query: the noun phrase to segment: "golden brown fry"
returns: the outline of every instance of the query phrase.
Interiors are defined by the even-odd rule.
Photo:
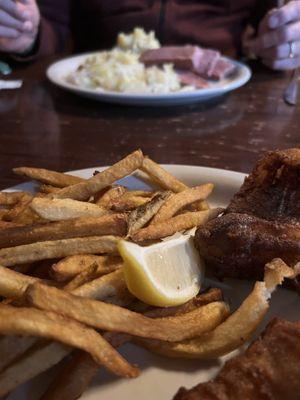
[[[185,184],[180,181],[168,172],[162,167],[149,158],[148,157],[144,157],[142,165],[140,169],[148,174],[154,181],[156,183],[163,188],[175,192],[180,192],[188,188]]]
[[[110,205],[112,201],[116,199],[121,197],[127,190],[124,186],[118,185],[119,186],[114,186],[112,187],[108,190],[100,197],[95,201],[95,204],[105,208],[110,208]]]
[[[121,198],[113,201],[110,208],[114,211],[119,212],[125,212],[134,210],[137,207],[139,207],[146,204],[150,201],[150,198],[148,198],[140,196],[133,196],[129,198]]]
[[[162,222],[169,219],[174,216],[177,212],[188,205],[205,199],[209,196],[213,189],[214,185],[210,183],[191,188],[185,189],[185,190],[175,194],[170,197],[159,210],[152,220],[151,224]]]
[[[128,235],[130,236],[138,230],[144,227],[159,210],[172,193],[168,191],[167,191],[156,194],[150,201],[145,204],[140,206],[131,212],[128,218]]]
[[[49,170],[39,168],[29,167],[19,167],[13,169],[14,173],[19,175],[28,177],[46,184],[61,188],[72,185],[84,181],[84,179],[74,176],[67,174]]]
[[[97,270],[97,264],[93,263],[79,274],[72,279],[69,283],[65,285],[63,289],[66,291],[73,291],[79,287],[89,282],[94,279],[97,275],[96,276]]]
[[[0,373],[0,396],[5,396],[20,385],[55,365],[71,352],[71,349],[67,346],[56,342],[50,343],[38,342],[35,346],[27,351],[21,358],[17,360]]]
[[[45,224],[18,226],[3,228],[0,233],[0,248],[18,246],[38,242],[79,237],[109,235],[125,236],[127,232],[127,217],[123,214],[114,214],[95,217],[79,218],[70,220],[46,223]]]
[[[41,185],[39,189],[40,191],[41,192],[46,194],[50,194],[58,192],[60,189],[60,188],[53,186],[44,184],[42,185]]]
[[[157,353],[172,357],[178,357],[208,359],[219,357],[230,352],[239,347],[249,340],[251,336],[257,328],[266,314],[269,308],[269,299],[276,286],[282,283],[285,277],[289,278],[293,276],[293,270],[285,265],[281,260],[274,260],[266,266],[265,273],[265,282],[256,282],[253,290],[250,294],[243,302],[240,307],[223,322],[212,331],[199,337],[194,338],[177,343],[170,343],[137,339],[138,343]]]
[[[23,296],[24,293],[29,284],[39,281],[39,279],[19,273],[7,268],[0,266],[0,296],[8,298],[14,298]]]
[[[24,225],[13,222],[9,221],[4,221],[0,220],[0,230],[7,229],[5,228],[20,227]],[[1,215],[0,217],[1,219]]]
[[[0,338],[0,355],[1,353],[0,362],[0,372],[16,359],[23,354],[36,342],[36,338],[27,337],[13,336],[5,336]]]
[[[190,229],[205,223],[210,220],[217,217],[223,210],[222,208],[216,208],[209,210],[205,211],[193,212],[188,212],[184,214],[179,215],[162,222],[156,224],[152,224],[146,228],[142,228],[131,236],[133,241],[137,242],[141,242],[158,239],[173,235],[177,232],[184,230]]]
[[[100,191],[101,189],[110,185],[116,181],[130,174],[140,167],[143,161],[143,155],[141,150],[137,150],[126,157],[112,166],[103,171],[89,179],[84,182],[82,182],[64,189],[54,195],[55,197],[60,198],[68,198],[78,200],[87,200],[91,196]]]
[[[0,333],[10,335],[35,336],[58,341],[70,346],[83,350],[91,354],[95,360],[99,365],[103,365],[109,370],[117,375],[125,377],[136,377],[138,374],[138,369],[130,364],[114,350],[102,336],[92,329],[85,326],[75,321],[67,319],[55,313],[42,311],[31,308],[20,307],[18,308],[6,305],[0,305]]]
[[[97,277],[115,271],[123,266],[123,260],[118,256],[114,256],[80,255],[76,255],[74,256],[70,256],[61,260],[57,263],[52,265],[51,270],[51,275],[56,281],[60,282],[64,282],[69,280],[86,269],[89,266],[94,263],[98,264],[97,265]]]
[[[123,295],[129,293],[126,285],[122,268],[87,283],[74,290],[73,293],[74,295],[82,297],[87,297],[92,299],[99,300],[106,299],[110,297],[119,297],[122,299]]]
[[[158,339],[170,341],[176,341],[200,335],[203,331],[203,320],[206,318],[208,322],[214,326],[215,322],[223,320],[228,314],[228,306],[222,302],[213,302],[183,315],[157,319],[152,319],[118,306],[98,301],[78,297],[55,288],[51,288],[43,285],[35,284],[28,287],[26,294],[26,298],[31,304],[43,309],[54,311],[96,328],[110,331],[127,333],[138,336]]]
[[[24,200],[24,198],[32,197],[31,196],[29,193],[20,191],[16,191],[18,192],[0,192],[0,205],[3,206],[12,206],[18,203],[19,202]]]
[[[108,211],[101,207],[92,203],[84,202],[79,201],[70,199],[60,199],[38,198],[34,198],[30,204],[30,208],[40,216],[40,217],[50,221],[58,221],[77,218],[90,217],[99,217],[104,215],[108,213]]]
[[[121,239],[116,236],[91,236],[91,237],[67,239],[51,241],[38,242],[30,244],[7,248],[0,249],[0,265],[9,266],[48,259],[67,257],[67,256],[84,253],[89,254],[114,253],[117,252],[117,242]]]
[[[11,221],[23,223],[22,222],[17,220],[21,218],[19,217],[24,213],[31,201],[33,197],[33,196],[29,194],[25,194],[17,203],[8,211],[6,213],[3,217],[6,221]]]

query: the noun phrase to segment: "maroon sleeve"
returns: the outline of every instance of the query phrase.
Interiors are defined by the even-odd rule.
[[[38,48],[37,55],[49,55],[66,50],[70,43],[70,28],[71,0],[40,0],[38,3],[41,14],[41,23],[40,27]]]

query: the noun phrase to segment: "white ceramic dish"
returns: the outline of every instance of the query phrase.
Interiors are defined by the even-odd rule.
[[[83,63],[85,59],[93,53],[65,58],[50,65],[47,71],[47,76],[51,82],[58,86],[81,96],[88,97],[96,100],[101,101],[126,105],[145,106],[165,106],[189,104],[206,101],[215,97],[220,96],[228,92],[236,89],[244,85],[251,77],[251,71],[249,67],[240,62],[232,60],[236,66],[236,71],[228,78],[221,80],[220,82],[212,83],[210,88],[196,90],[188,92],[181,92],[169,94],[156,95],[152,94],[132,94],[118,93],[97,89],[89,89],[81,88],[66,81],[66,78],[71,72],[76,70],[79,65]]]
[[[138,364],[141,369],[141,374],[137,379],[131,380],[119,379],[100,369],[98,375],[91,386],[82,396],[82,400],[131,400],[135,398],[146,400],[171,400],[180,386],[190,387],[213,378],[216,374],[225,360],[231,357],[236,353],[230,354],[217,361],[184,360],[170,359],[154,355],[132,345],[125,345],[120,352],[130,361]],[[215,184],[215,190],[210,202],[215,205],[225,206],[234,193],[238,190],[246,175],[240,173],[224,170],[200,167],[175,165],[166,165],[166,169],[187,184],[192,186],[210,181]],[[260,329],[261,330],[272,317],[278,316],[291,320],[300,320],[299,296],[291,291],[280,289],[272,296],[270,310]],[[7,400],[38,400],[41,394],[45,391],[54,371],[50,371],[36,378],[31,382],[19,387],[13,394],[9,396]],[[226,292],[229,297],[233,308],[239,304],[251,289],[253,285],[251,282],[237,281],[227,281],[229,288]],[[138,188],[143,189],[147,186],[134,177],[128,177],[121,182],[133,189]],[[96,168],[72,172],[76,175],[86,178],[90,177]],[[33,190],[35,186],[29,182],[10,189]]]

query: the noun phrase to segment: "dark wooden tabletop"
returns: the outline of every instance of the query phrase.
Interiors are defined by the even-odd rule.
[[[285,148],[300,146],[300,115],[299,108],[290,107],[282,102],[281,93],[288,79],[283,75],[258,68],[249,84],[212,104],[169,108],[144,108],[113,106],[75,96],[58,89],[48,82],[45,75],[46,68],[53,59],[15,68],[13,78],[23,78],[24,84],[22,90],[0,91],[0,190],[21,182],[21,178],[12,174],[11,169],[15,166],[36,166],[62,171],[111,164],[134,149],[140,148],[158,162],[208,166],[249,172],[260,154],[270,149]]]

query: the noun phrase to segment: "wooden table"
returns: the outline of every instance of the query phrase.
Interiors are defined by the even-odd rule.
[[[36,166],[62,171],[111,164],[134,149],[140,148],[160,163],[173,163],[208,166],[249,172],[257,158],[265,151],[272,149],[300,146],[300,116],[299,109],[285,105],[281,99],[281,94],[287,79],[282,75],[259,68],[249,84],[214,103],[204,106],[165,108],[136,108],[107,105],[85,99],[66,93],[50,84],[45,77],[45,70],[51,61],[50,59],[17,68],[12,77],[25,79],[22,90],[0,91],[0,189],[19,183],[21,178],[13,175],[11,169],[15,166]]]

